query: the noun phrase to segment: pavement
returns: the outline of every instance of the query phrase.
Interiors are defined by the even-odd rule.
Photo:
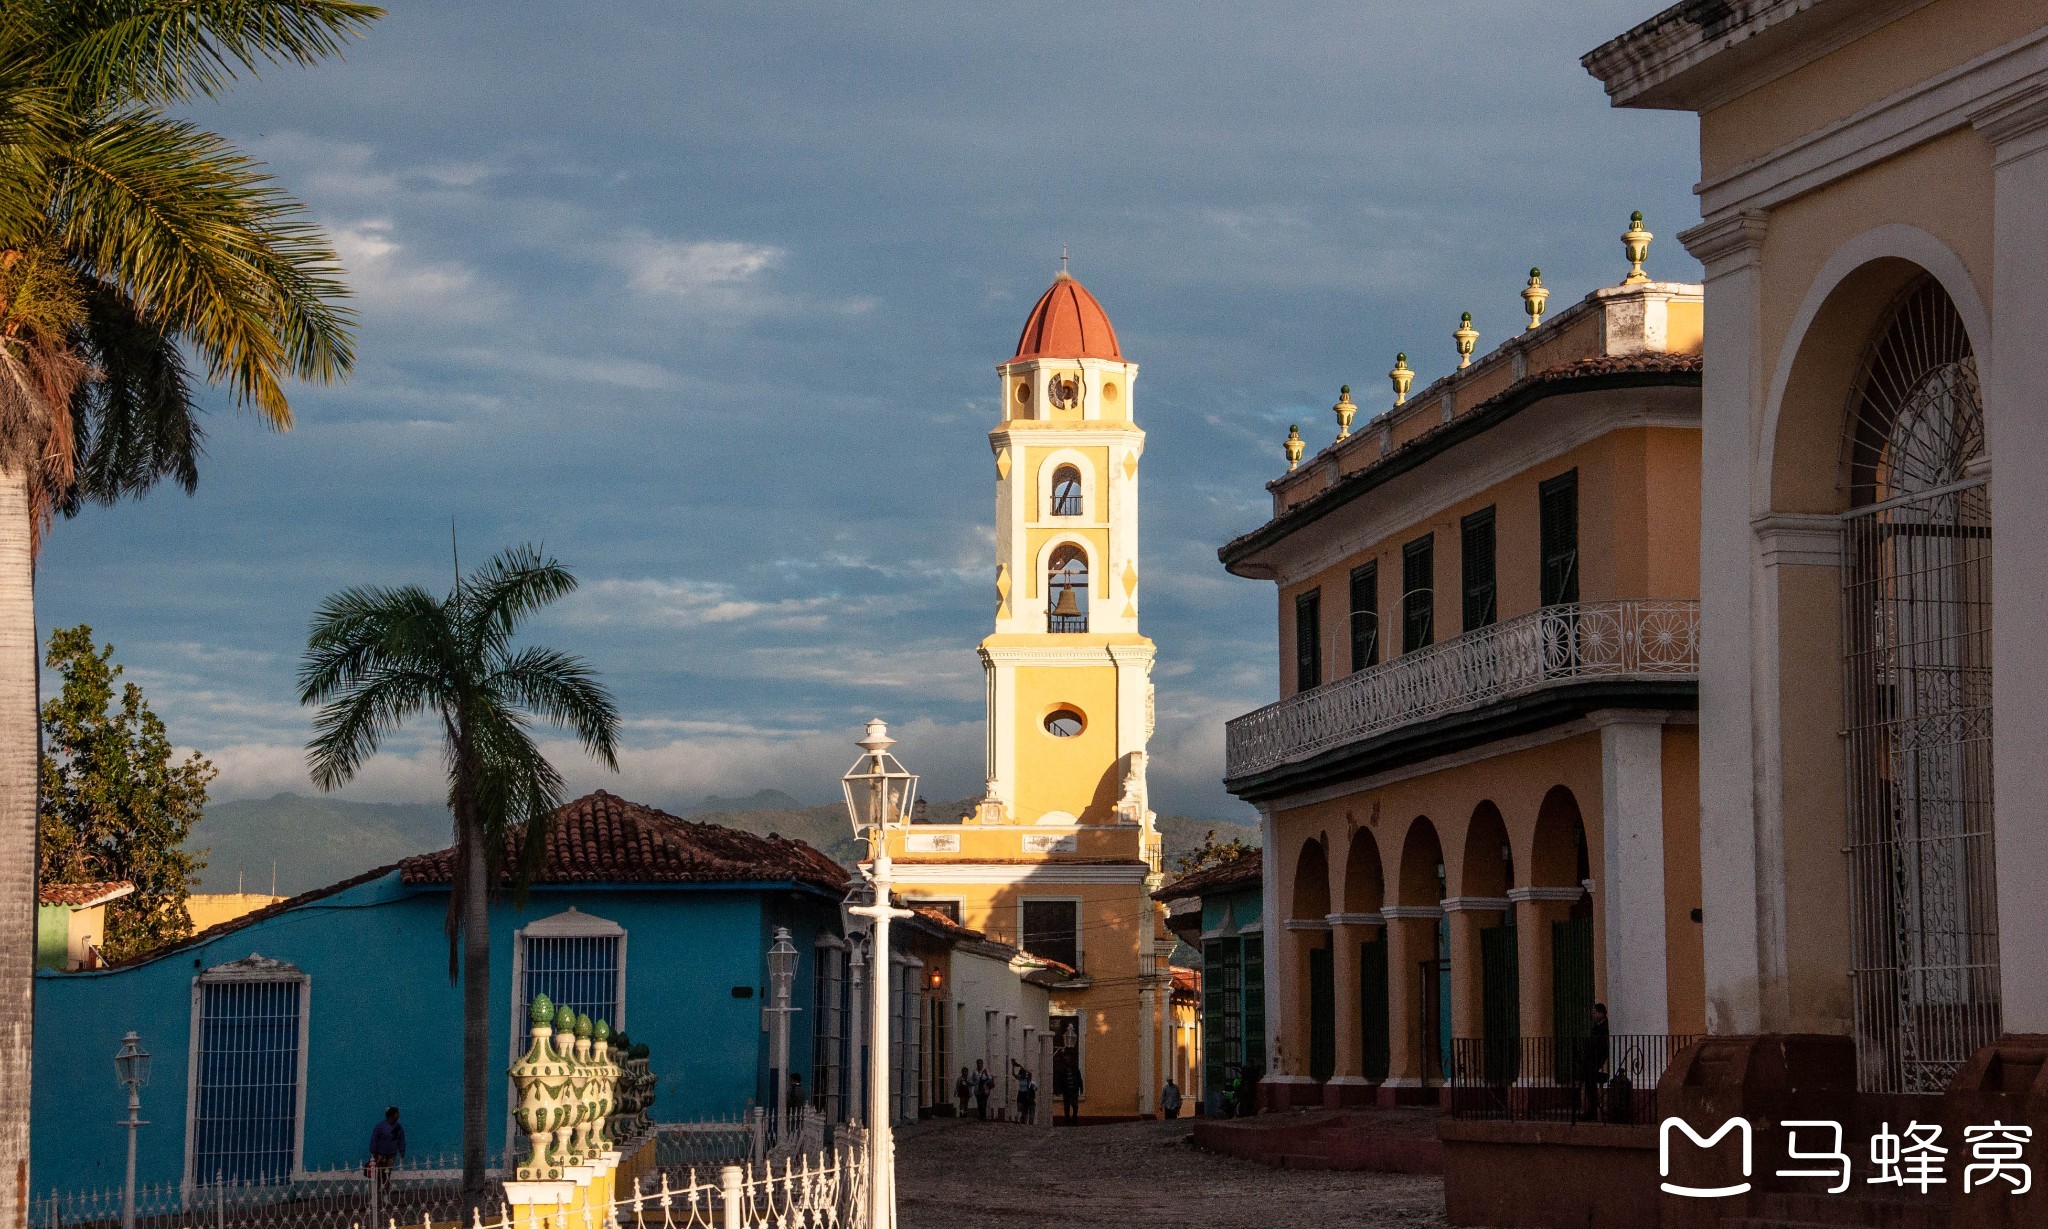
[[[992,1229],[1021,1226],[1165,1229],[1192,1225],[1212,1229],[1327,1229],[1334,1227],[1444,1227],[1443,1178],[1434,1175],[1283,1169],[1196,1150],[1187,1144],[1191,1119],[1051,1128],[957,1119],[931,1119],[897,1132],[897,1189],[900,1229]]]

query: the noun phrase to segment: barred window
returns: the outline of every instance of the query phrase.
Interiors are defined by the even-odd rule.
[[[1434,605],[1433,575],[1434,569],[1433,537],[1431,533],[1408,543],[1403,547],[1402,652],[1408,653],[1432,644],[1434,637],[1433,621]]]
[[[1305,691],[1318,686],[1321,681],[1320,643],[1321,639],[1320,606],[1320,588],[1296,596],[1295,619],[1295,647],[1297,667],[1296,691]]]
[[[1465,517],[1461,523],[1461,559],[1463,598],[1461,629],[1468,632],[1497,622],[1496,549],[1495,508],[1489,507]]]
[[[192,1105],[187,1150],[187,1185],[289,1181],[300,1168],[304,1098],[304,1040],[309,1002],[307,977],[293,965],[255,956],[204,971],[194,984],[196,1027],[191,1050]]]
[[[1379,623],[1377,561],[1353,569],[1350,574],[1349,588],[1350,606],[1350,669],[1354,672],[1379,663]]]
[[[1541,601],[1543,605],[1576,603],[1579,599],[1579,578],[1577,570],[1578,539],[1579,533],[1577,473],[1574,469],[1542,483],[1539,488],[1539,527],[1541,570]]]
[[[843,946],[820,944],[814,950],[815,986],[812,1092],[813,1102],[829,1121],[838,1121],[843,1107],[844,1040],[845,1036],[845,971],[847,952]]]

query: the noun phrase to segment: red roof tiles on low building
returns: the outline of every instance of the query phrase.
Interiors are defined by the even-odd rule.
[[[848,871],[803,840],[753,834],[709,823],[688,821],[601,790],[559,807],[547,832],[543,862],[530,881],[536,885],[586,883],[724,883],[794,881],[837,892],[848,883]],[[411,885],[442,885],[452,881],[457,851],[451,848],[405,859],[399,864],[402,882]],[[507,834],[505,857],[508,868],[517,861],[524,834],[520,828]],[[508,872],[501,874],[501,883],[510,883]]]
[[[64,905],[75,909],[92,907],[105,904],[133,893],[135,886],[131,881],[99,881],[80,883],[46,883],[38,886],[38,899],[42,905]]]
[[[1154,900],[1166,901],[1230,889],[1259,885],[1262,873],[1262,853],[1256,849],[1239,857],[1215,863],[1189,873],[1153,893]]]

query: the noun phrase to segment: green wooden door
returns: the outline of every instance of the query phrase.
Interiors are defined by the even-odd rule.
[[[1576,1040],[1587,1035],[1591,1025],[1591,1009],[1594,1002],[1593,933],[1591,917],[1578,917],[1552,922],[1553,1035],[1558,1039],[1554,1062],[1559,1083],[1577,1083],[1580,1048]]]
[[[1360,950],[1360,979],[1363,1077],[1372,1082],[1384,1081],[1388,1074],[1390,1062],[1387,944],[1383,934],[1380,938],[1362,942]]]
[[[1335,1008],[1333,954],[1329,948],[1316,948],[1309,951],[1310,1030],[1309,1073],[1312,1079],[1319,1081],[1328,1079],[1335,1070]]]
[[[1519,1016],[1519,971],[1517,930],[1511,925],[1481,929],[1482,985],[1482,1020],[1485,1060],[1485,1077],[1488,1083],[1500,1084],[1512,1082],[1518,1073],[1520,1021]]]

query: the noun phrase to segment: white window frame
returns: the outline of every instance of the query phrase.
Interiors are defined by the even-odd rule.
[[[838,1001],[828,1004],[816,1000],[817,974],[829,967],[835,968],[835,975],[827,980],[841,996],[846,995],[850,981],[850,945],[838,936],[820,932],[813,941],[814,1022],[811,1032],[813,1049],[811,1083],[807,1094],[814,1103],[822,1093],[826,1099],[825,1113],[829,1121],[849,1121],[848,1064],[840,1048],[848,1044],[850,1018],[858,1005]],[[834,1023],[829,1060],[822,1065],[831,1079],[827,1087],[819,1079],[820,1064],[818,1059],[819,1025],[829,1019]]]
[[[203,1024],[203,987],[210,984],[233,983],[295,982],[300,985],[294,1134],[289,1180],[302,1181],[310,1033],[311,977],[293,964],[252,953],[246,958],[205,969],[191,979],[191,992],[182,1188],[189,1195],[195,1188],[195,1140],[201,1033]]]
[[[1086,898],[1078,896],[1034,895],[1019,895],[1016,908],[1016,936],[1019,949],[1029,952],[1025,922],[1025,902],[1066,902],[1075,905],[1075,942],[1076,976],[1085,976],[1085,964]],[[1031,955],[1041,955],[1033,951]]]
[[[607,1022],[612,1033],[625,1032],[628,960],[628,931],[615,921],[571,907],[534,921],[514,931],[511,956],[509,1061],[516,1062],[529,1047],[531,1022],[526,1018],[523,997],[527,937],[541,938],[617,938],[617,967],[614,1014]],[[516,1140],[515,1109],[518,1097],[507,1076],[507,1108],[504,1121],[508,1173],[512,1166],[510,1159]]]

